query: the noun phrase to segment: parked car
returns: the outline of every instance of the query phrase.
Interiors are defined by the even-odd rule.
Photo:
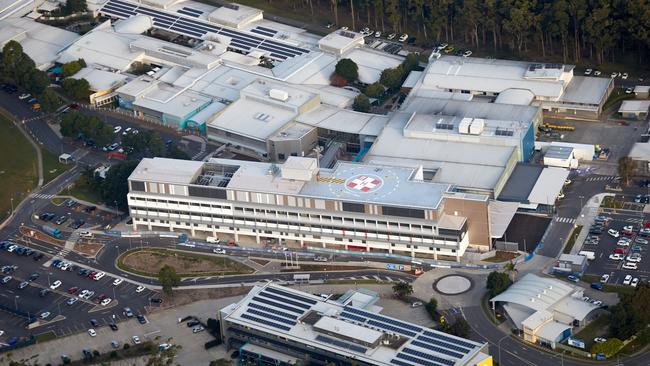
[[[608,274],[603,274],[600,279],[600,283],[607,283],[610,277],[610,275]]]
[[[632,270],[637,270],[638,268],[637,263],[631,262],[625,262],[622,267],[623,269]]]
[[[141,343],[140,338],[137,336],[133,336],[132,339],[133,343],[136,344],[136,345]]]
[[[633,287],[637,287],[639,283],[639,278],[635,278],[637,277],[633,278],[630,284]]]
[[[67,304],[71,306],[72,305],[76,303],[79,299],[80,298],[74,297],[70,297],[66,302]]]
[[[95,337],[97,334],[95,330],[91,328],[91,329],[88,330],[88,335],[89,333],[90,337]]]
[[[50,286],[50,289],[53,290],[57,289],[60,285],[61,287],[62,282],[59,280],[54,281]]]
[[[595,339],[594,337],[594,342],[597,343],[603,343],[607,342],[607,339],[602,337],[596,337]]]
[[[115,126],[114,128],[114,132],[115,134],[119,133],[122,129],[122,127],[120,126]]]
[[[145,290],[145,287],[141,285],[136,288],[136,293],[140,293]]]
[[[619,261],[619,260],[623,260],[625,258],[623,254],[618,253],[614,253],[609,255],[609,259]]]
[[[574,275],[571,275],[567,276],[567,278],[569,281],[576,282],[576,283],[579,282],[579,277],[578,277]]]
[[[124,280],[120,278],[116,278],[113,282],[113,286],[116,286],[122,283],[123,281]]]
[[[192,330],[193,333],[197,333],[203,331],[205,328],[203,326],[199,325],[199,326],[194,327]]]
[[[623,285],[630,285],[630,284],[632,280],[632,276],[628,274],[629,275],[626,275],[623,281]]]
[[[608,235],[609,235],[615,238],[618,238],[620,235],[618,231],[613,229],[610,229],[607,231]]]
[[[140,314],[138,314],[137,317],[138,322],[141,324],[146,324],[147,322],[147,320],[144,315]]]

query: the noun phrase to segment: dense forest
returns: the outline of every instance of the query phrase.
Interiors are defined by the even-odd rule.
[[[406,32],[418,38],[418,43],[429,46],[436,42],[461,42],[467,46],[485,50],[506,51],[519,55],[534,49],[536,55],[545,58],[551,56],[566,63],[580,63],[585,57],[597,63],[620,62],[624,57],[642,64],[650,54],[650,0],[304,0],[299,4],[293,4],[294,8],[302,8],[313,13],[315,7],[322,9],[330,8],[332,21],[338,25],[346,24],[358,29],[366,25],[382,31]]]

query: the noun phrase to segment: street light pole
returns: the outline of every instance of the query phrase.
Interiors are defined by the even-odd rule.
[[[10,216],[13,215],[14,210],[13,201],[13,197],[10,198],[11,206],[11,212]]]
[[[19,295],[15,295],[15,310],[18,311],[18,301]]]

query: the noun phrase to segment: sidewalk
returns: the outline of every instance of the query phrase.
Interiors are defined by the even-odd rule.
[[[576,254],[580,252],[583,244],[589,232],[588,227],[593,223],[595,218],[599,213],[600,204],[605,197],[615,195],[611,193],[601,193],[593,196],[589,199],[583,207],[579,216],[576,221],[576,225],[582,225],[583,227],[581,231],[575,240],[574,245],[569,254]]]

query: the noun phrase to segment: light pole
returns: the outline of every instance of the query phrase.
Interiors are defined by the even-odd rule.
[[[9,215],[13,215],[14,210],[13,201],[13,197],[10,198],[11,206],[11,214]]]
[[[497,342],[498,352],[498,360],[499,364],[503,364],[501,356],[501,350],[500,343],[505,339],[509,337],[509,335],[505,335]]]
[[[47,275],[48,281],[48,286],[51,286],[50,279],[50,275],[51,277],[52,273],[48,273]]]
[[[15,310],[18,311],[18,303],[19,295],[15,295]]]

